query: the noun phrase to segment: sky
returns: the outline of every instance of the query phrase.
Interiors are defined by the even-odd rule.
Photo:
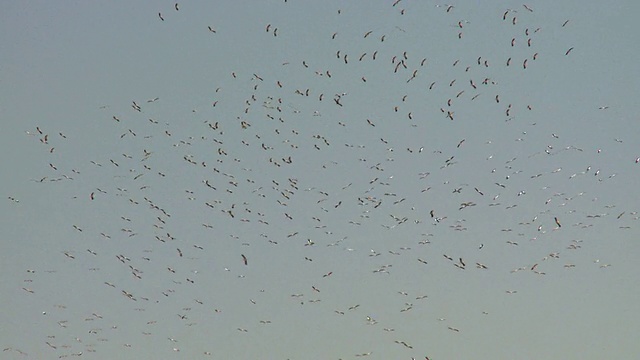
[[[640,142],[638,49],[631,29],[640,8],[636,2],[471,1],[448,4],[430,1],[271,1],[109,2],[65,2],[31,1],[6,3],[0,17],[0,149],[2,196],[0,203],[0,343],[3,359],[89,358],[117,359],[633,359],[639,352],[640,320],[638,270]]]

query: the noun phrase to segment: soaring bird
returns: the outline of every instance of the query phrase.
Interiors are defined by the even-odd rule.
[[[247,257],[243,254],[241,254],[243,261],[244,265],[248,265],[248,261]]]

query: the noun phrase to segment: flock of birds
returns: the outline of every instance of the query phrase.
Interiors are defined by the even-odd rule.
[[[496,11],[493,19],[461,19],[458,5],[410,6],[399,0],[387,5],[387,24],[373,29],[321,29],[322,45],[312,49],[294,43],[296,29],[281,23],[264,22],[254,40],[289,50],[281,61],[257,60],[252,71],[226,63],[225,78],[211,88],[207,103],[175,115],[165,115],[173,100],[155,94],[126,104],[110,104],[100,107],[99,129],[113,152],[81,162],[72,129],[54,130],[43,120],[24,137],[40,150],[46,165],[32,183],[71,204],[63,227],[70,239],[60,239],[48,262],[26,265],[20,297],[27,303],[34,297],[56,299],[58,294],[39,288],[42,282],[53,282],[82,300],[73,304],[57,302],[42,310],[41,324],[50,332],[45,338],[31,338],[31,350],[7,344],[2,353],[35,358],[124,358],[149,352],[168,359],[188,354],[190,358],[376,358],[437,359],[439,342],[457,342],[455,337],[474,332],[468,322],[481,322],[502,310],[487,301],[476,306],[455,301],[458,295],[516,299],[530,282],[542,282],[582,268],[605,272],[612,263],[579,255],[594,244],[587,240],[590,231],[630,232],[639,218],[637,209],[617,206],[597,197],[603,187],[615,185],[617,173],[600,158],[602,152],[613,152],[622,139],[604,140],[602,144],[572,143],[542,118],[545,114],[523,90],[536,67],[552,67],[579,55],[571,44],[548,46],[553,40],[544,34],[552,29],[557,34],[572,26],[570,20],[552,22],[536,17],[536,9],[528,5]],[[436,12],[448,28],[438,31],[448,45],[444,53],[423,44],[414,24],[402,20],[413,11]],[[178,3],[156,14],[165,32],[186,10]],[[219,26],[193,23],[212,37],[234,37]],[[483,36],[499,50],[481,53],[470,43]],[[502,27],[501,35],[482,35],[483,21]],[[359,332],[366,338],[355,345],[343,335]],[[332,17],[355,16],[346,10],[334,9]],[[15,207],[29,207],[16,196],[8,197]],[[76,279],[72,286],[65,279],[71,272]],[[228,354],[225,346],[236,346],[236,353]],[[450,287],[469,287],[459,293]]]

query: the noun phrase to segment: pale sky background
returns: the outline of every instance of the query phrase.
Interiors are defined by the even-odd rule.
[[[640,13],[638,2],[554,1],[468,1],[447,5],[430,1],[318,1],[210,1],[170,2],[71,2],[27,1],[5,3],[0,14],[0,150],[1,161],[0,342],[2,359],[50,359],[81,356],[85,359],[608,359],[636,359],[640,353],[639,230],[640,192],[639,51],[633,25]]]

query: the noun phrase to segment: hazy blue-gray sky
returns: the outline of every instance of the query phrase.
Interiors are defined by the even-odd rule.
[[[4,4],[0,19],[0,138],[3,190],[0,265],[0,358],[50,359],[79,356],[94,359],[633,359],[640,353],[639,272],[635,263],[639,248],[640,125],[638,52],[632,27],[640,11],[637,2],[531,1],[469,1],[448,5],[431,1],[272,1],[110,2],[106,3],[30,1]]]

